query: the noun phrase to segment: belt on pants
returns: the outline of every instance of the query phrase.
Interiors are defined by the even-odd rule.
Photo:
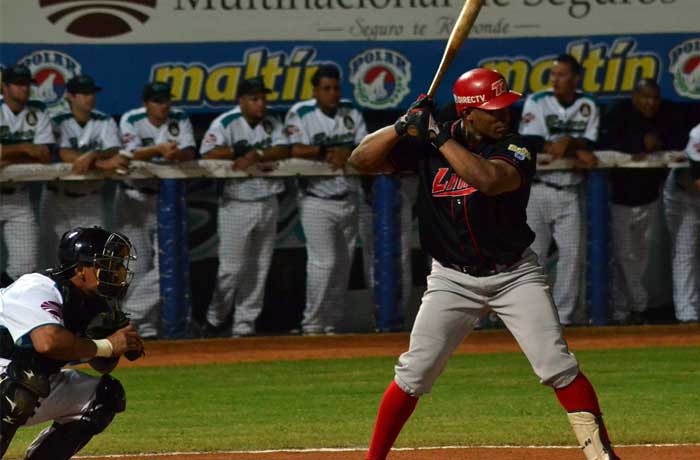
[[[506,271],[518,261],[516,260],[511,263],[505,264],[495,264],[491,266],[479,265],[474,265],[446,264],[442,264],[444,266],[471,276],[478,277],[492,276]]]
[[[532,183],[536,183],[545,185],[545,186],[553,188],[557,190],[567,190],[572,189],[577,187],[581,184],[580,183],[564,185],[557,184],[539,179],[535,178]]]
[[[319,199],[337,201],[342,201],[347,199],[350,195],[350,193],[339,194],[335,195],[325,196],[327,197],[320,196],[306,190],[305,194]]]
[[[23,190],[23,187],[19,186],[17,187],[7,186],[4,186],[0,187],[0,194],[6,195],[10,195],[16,192],[17,191]]]

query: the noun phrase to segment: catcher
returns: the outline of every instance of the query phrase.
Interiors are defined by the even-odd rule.
[[[125,410],[126,402],[124,390],[120,382],[109,375],[123,354],[132,360],[143,355],[143,343],[137,332],[119,308],[119,301],[127,291],[132,275],[128,264],[135,259],[133,246],[126,236],[97,227],[87,228],[78,227],[65,233],[58,246],[59,267],[40,273],[26,274],[6,288],[0,290],[0,416],[0,459],[4,455],[18,428],[54,420],[53,424],[41,432],[27,450],[25,460],[68,460],[87,444],[93,436],[103,431],[111,422],[116,414]],[[86,362],[103,375],[99,378],[70,369],[62,369],[66,363]]]

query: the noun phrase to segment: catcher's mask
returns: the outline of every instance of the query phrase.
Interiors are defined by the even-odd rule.
[[[63,236],[59,245],[59,261],[61,270],[73,269],[81,265],[95,268],[98,281],[97,294],[104,297],[118,299],[124,296],[133,277],[133,273],[129,268],[129,262],[136,259],[136,253],[134,247],[125,235],[115,232],[111,232],[99,227],[79,227],[66,232]]]

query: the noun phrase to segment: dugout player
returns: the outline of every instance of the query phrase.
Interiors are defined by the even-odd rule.
[[[126,236],[97,227],[72,229],[64,234],[59,245],[57,267],[43,272],[26,274],[9,286],[0,290],[0,449],[1,459],[18,428],[53,421],[52,425],[42,431],[27,450],[25,460],[67,460],[85,446],[93,436],[103,431],[112,421],[116,414],[125,410],[126,401],[123,386],[108,373],[118,364],[120,355],[130,351],[142,353],[143,343],[131,324],[117,330],[106,338],[94,340],[85,337],[99,313],[113,311],[115,304],[128,288],[131,272],[128,265],[134,258],[133,248]],[[87,362],[103,375],[99,378],[71,369],[62,369],[66,363]]]
[[[613,248],[613,267],[612,280],[613,322],[617,324],[643,324],[643,314],[647,308],[648,290],[643,279],[648,266],[652,240],[652,231],[660,210],[661,187],[667,174],[666,168],[618,168],[610,170],[610,211]],[[619,151],[628,154],[631,161],[641,161],[660,156],[660,151],[668,149],[683,149],[683,145],[676,144],[686,136],[678,133],[679,122],[672,107],[662,102],[660,86],[654,79],[641,79],[636,85],[631,98],[619,101],[607,112],[601,127],[601,143],[603,148]]]
[[[343,310],[345,293],[347,289],[357,236],[357,197],[360,179],[342,175],[327,177],[305,177],[300,180],[299,208],[301,221],[306,239],[307,261],[306,303],[302,323],[302,333],[307,334],[334,333]],[[364,119],[348,100],[341,99],[340,70],[334,65],[321,65],[312,78],[313,98],[296,104],[288,111],[285,122],[292,157],[326,162],[339,171],[343,169],[353,149],[367,133]]]
[[[92,170],[99,171],[111,171],[128,168],[128,161],[122,156],[118,155],[121,143],[116,122],[110,116],[95,109],[96,94],[102,90],[89,75],[78,75],[68,80],[66,96],[70,110],[59,112],[52,117],[52,122],[58,135],[59,155],[62,161],[72,164],[72,173],[83,175]],[[42,207],[44,216],[51,233],[50,254],[55,254],[59,236],[53,233],[57,227],[62,229],[91,225],[100,225],[104,222],[102,196],[104,182],[100,180],[86,180],[82,181],[64,181],[47,185],[47,191],[44,195]]]
[[[126,299],[124,307],[142,337],[150,339],[157,337],[159,333],[160,311],[160,292],[159,288],[157,207],[159,184],[157,179],[123,180],[117,191],[115,210],[116,220],[121,232],[131,236],[131,240],[141,256],[134,265],[136,280]],[[124,113],[119,121],[124,149],[133,155],[133,160],[160,162],[180,162],[194,159],[196,155],[193,131],[189,118],[184,111],[171,108],[171,87],[163,82],[152,82],[145,85],[142,95],[143,106]]]
[[[434,259],[427,281],[427,287],[411,334],[409,350],[401,355],[395,368],[395,378],[386,391],[380,406],[367,460],[385,460],[390,449],[416,405],[419,397],[429,392],[454,350],[472,330],[481,317],[493,310],[513,334],[541,382],[554,388],[588,460],[610,460],[619,458],[612,451],[594,389],[579,368],[576,358],[569,352],[543,272],[534,253],[528,248],[535,236],[526,223],[526,207],[534,174],[537,148],[531,140],[509,132],[509,106],[521,97],[508,89],[505,79],[495,70],[473,69],[459,77],[453,89],[459,119],[439,126],[432,117],[432,99],[420,97],[397,122],[368,135],[354,151],[350,161],[355,168],[367,172],[392,172],[408,169],[416,172],[420,178],[417,208],[422,246]]]
[[[673,295],[676,320],[682,323],[700,323],[700,123],[691,130],[685,151],[690,163],[690,168],[674,168],[668,176],[664,185],[663,198],[666,221],[671,236],[672,254]]]
[[[528,224],[536,234],[532,247],[543,266],[547,265],[548,251],[554,238],[558,251],[558,260],[553,292],[554,301],[558,307],[562,324],[569,325],[583,321],[576,309],[579,297],[580,282],[583,265],[583,235],[582,210],[580,196],[584,174],[574,171],[539,172],[533,181],[531,194],[527,209]],[[589,168],[597,165],[597,159],[592,151],[598,139],[599,113],[594,100],[576,89],[580,80],[581,66],[573,56],[565,54],[557,57],[550,73],[551,89],[532,94],[525,100],[519,134],[540,136],[545,139],[544,152],[553,158],[572,157],[579,168]]]
[[[217,282],[207,315],[207,322],[215,329],[222,326],[234,308],[232,336],[255,336],[255,322],[263,307],[265,285],[274,249],[278,212],[278,194],[285,190],[284,179],[276,178],[227,179],[221,198],[218,215],[219,249],[218,253],[219,259]],[[217,117],[211,124],[203,139],[200,153],[204,159],[232,159],[232,170],[245,170],[254,165],[283,159],[289,156],[288,141],[281,122],[275,117],[267,113],[267,94],[271,92],[265,85],[261,77],[241,81],[237,89],[239,105]]]
[[[2,96],[0,100],[0,168],[10,164],[25,163],[48,163],[52,160],[48,145],[54,143],[54,137],[46,107],[42,102],[30,99],[30,85],[35,83],[27,66],[19,64],[2,69]],[[39,249],[39,226],[35,217],[27,183],[0,183],[0,239],[4,239],[7,250],[5,273],[0,274],[0,287],[9,284],[19,276],[37,268]]]

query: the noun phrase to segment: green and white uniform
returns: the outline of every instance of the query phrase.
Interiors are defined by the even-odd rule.
[[[67,181],[50,184],[42,200],[42,214],[50,232],[48,254],[55,254],[58,242],[64,231],[81,226],[104,225],[104,218],[102,197],[103,181],[92,180],[90,181]],[[121,142],[116,122],[108,115],[98,111],[93,111],[88,122],[84,126],[80,125],[69,110],[56,114],[51,119],[58,137],[57,141],[60,147],[74,150],[81,153],[95,152],[99,155],[111,149],[121,148]]]
[[[557,266],[556,280],[553,287],[553,297],[558,308],[562,324],[567,325],[578,321],[576,308],[579,295],[580,275],[583,268],[583,229],[581,216],[580,185],[584,177],[580,172],[559,171],[555,172],[539,172],[533,184],[527,209],[528,223],[537,236],[531,247],[543,266],[547,266],[547,254],[553,238],[557,245],[559,260]],[[559,102],[550,89],[530,95],[525,101],[519,134],[541,136],[547,141],[555,141],[565,136],[576,138],[584,138],[592,143],[598,141],[599,111],[593,98],[577,91],[575,101],[565,107]]]
[[[160,300],[158,262],[158,240],[157,203],[159,184],[157,179],[125,180],[118,189],[115,210],[115,222],[121,233],[128,235],[138,254],[138,258],[133,265],[135,276],[125,300],[124,310],[129,313],[132,324],[136,325],[142,337],[151,338],[158,336],[160,316],[159,306]],[[120,118],[120,129],[124,148],[131,152],[146,147],[170,141],[176,141],[179,149],[195,148],[192,126],[186,114],[182,110],[171,109],[168,120],[159,127],[153,126],[147,117],[146,111],[143,107],[128,111]],[[157,157],[152,161],[163,161],[162,157]]]
[[[303,332],[310,334],[333,332],[343,312],[345,295],[356,242],[359,178],[344,176],[305,177],[300,182],[299,210],[306,239],[307,257],[307,275],[306,306],[302,322]],[[355,147],[367,133],[366,125],[362,116],[347,100],[342,100],[334,116],[328,116],[319,108],[316,99],[296,103],[288,112],[285,122],[290,144],[341,146]]]
[[[227,179],[220,201],[218,216],[219,250],[219,261],[217,283],[207,315],[207,321],[215,326],[220,326],[235,307],[232,335],[251,335],[255,333],[255,321],[263,308],[265,284],[274,248],[278,213],[277,195],[285,190],[284,180],[269,178]],[[200,153],[204,155],[219,146],[231,146],[234,150],[233,159],[252,149],[264,150],[274,146],[287,145],[288,141],[279,120],[269,115],[253,127],[248,123],[238,106],[222,114],[212,122],[202,141]]]
[[[39,228],[30,199],[29,189],[24,182],[13,184],[0,184],[0,235],[4,240],[7,250],[6,273],[10,278],[14,279],[37,268],[39,256]],[[54,137],[46,107],[42,102],[32,100],[17,114],[12,112],[0,95],[0,142],[3,146],[23,143],[40,144],[54,144]]]

